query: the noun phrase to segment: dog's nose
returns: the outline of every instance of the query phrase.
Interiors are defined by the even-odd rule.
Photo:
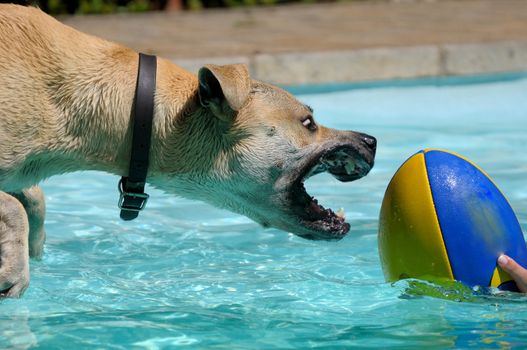
[[[362,141],[368,148],[372,150],[376,150],[377,141],[375,137],[366,134],[362,134]]]

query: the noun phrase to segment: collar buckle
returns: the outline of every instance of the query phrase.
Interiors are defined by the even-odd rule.
[[[145,207],[148,201],[149,195],[145,193],[126,192],[123,188],[123,180],[119,180],[118,188],[120,196],[118,203],[118,207],[122,210],[134,212],[138,212],[142,211]]]

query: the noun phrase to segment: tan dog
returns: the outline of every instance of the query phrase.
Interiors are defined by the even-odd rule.
[[[153,129],[147,182],[165,191],[189,198],[198,199],[247,216],[264,226],[273,226],[310,239],[341,239],[350,228],[342,216],[320,206],[304,189],[303,180],[314,174],[327,170],[341,181],[351,181],[366,175],[373,164],[376,142],[372,137],[357,132],[332,130],[314,123],[312,110],[281,89],[250,79],[244,65],[208,66],[202,68],[197,77],[166,60],[158,59]],[[131,115],[138,65],[138,54],[125,47],[81,33],[58,22],[37,9],[0,4],[0,290],[6,296],[20,296],[29,284],[28,254],[38,258],[42,253],[44,238],[44,199],[36,183],[52,175],[81,170],[98,170],[127,176],[130,155],[132,128]]]

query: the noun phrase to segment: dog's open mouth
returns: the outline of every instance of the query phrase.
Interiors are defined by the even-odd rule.
[[[336,213],[331,209],[327,209],[318,203],[318,200],[308,194],[304,186],[304,181],[313,175],[324,172],[328,172],[341,181],[347,182],[356,180],[364,176],[369,172],[373,165],[373,157],[367,160],[358,153],[356,149],[350,146],[340,146],[326,151],[315,157],[303,167],[298,178],[294,180],[291,186],[289,195],[293,210],[309,233],[301,234],[301,236],[308,239],[325,240],[337,240],[342,238],[349,231],[350,226],[345,220],[344,210],[340,210]]]

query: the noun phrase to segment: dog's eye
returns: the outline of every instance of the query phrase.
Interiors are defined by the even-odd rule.
[[[311,131],[315,131],[317,130],[317,126],[315,122],[314,121],[312,116],[307,116],[302,120],[302,124],[309,130]]]

